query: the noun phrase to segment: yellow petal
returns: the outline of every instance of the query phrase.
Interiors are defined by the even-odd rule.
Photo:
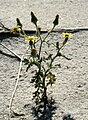
[[[62,34],[64,38],[65,37],[72,38],[72,34],[67,32],[63,32]]]
[[[27,36],[23,39],[25,39],[25,41],[34,41],[38,38],[37,37],[33,36]]]

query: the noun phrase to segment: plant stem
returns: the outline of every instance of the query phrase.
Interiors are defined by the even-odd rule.
[[[44,111],[46,111],[47,98],[47,91],[45,79],[46,77],[46,71],[45,74],[43,78],[43,85],[44,91],[43,95],[44,105]]]
[[[47,100],[47,92],[46,81],[45,81],[48,71],[51,69],[52,65],[53,62],[58,55],[58,53],[51,59],[50,68],[45,71],[45,74],[43,78],[43,85],[44,91],[43,95],[44,105],[44,113],[46,110],[46,106],[48,101]]]
[[[48,32],[43,41],[45,41],[48,36],[53,30],[55,27],[54,25],[51,30]]]
[[[39,60],[40,58],[41,50],[43,42],[45,42],[46,39],[53,30],[55,26],[53,26],[53,27],[47,34],[43,40],[42,39],[40,35],[41,34],[39,34],[41,42],[40,44],[39,53]]]
[[[43,41],[41,37],[40,32],[36,23],[36,29],[39,37],[41,41],[39,49],[39,59],[40,61],[40,56],[42,45]]]

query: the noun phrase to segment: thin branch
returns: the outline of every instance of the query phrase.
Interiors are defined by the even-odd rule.
[[[4,25],[1,21],[0,23],[0,27],[1,27],[5,30],[10,31],[10,29],[4,26]]]
[[[19,59],[21,60],[21,57],[10,49],[2,43],[0,43],[0,45],[1,45],[13,54]]]
[[[40,60],[40,55],[42,47],[43,41],[44,43],[46,39],[50,34],[53,30],[54,29],[54,25],[53,27],[47,34],[43,40],[42,40],[40,35],[39,34],[41,42],[39,50],[39,58]]]

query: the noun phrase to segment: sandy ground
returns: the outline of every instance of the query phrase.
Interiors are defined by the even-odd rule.
[[[88,66],[88,32],[86,31],[81,31],[73,34],[73,37],[68,43],[62,51],[64,54],[71,58],[73,58],[69,61],[64,59],[57,60],[56,62],[60,62],[61,64],[61,68],[59,69],[55,69],[55,73],[57,74],[57,79],[56,83],[53,87],[52,94],[56,102],[57,110],[56,109],[55,114],[52,119],[53,120],[62,120],[63,113],[64,114],[71,113],[72,116],[77,120],[88,120]],[[87,27],[88,25],[88,1],[86,0],[46,0],[48,1],[42,0],[37,0],[39,1],[31,0],[32,1],[24,0],[0,0],[0,18],[3,24],[4,24],[8,27],[10,27],[16,23],[15,20],[17,17],[20,18],[23,23],[24,27],[25,28],[30,29],[34,29],[34,27],[32,23],[30,23],[30,12],[32,11],[38,16],[39,20],[39,24],[43,29],[47,29],[51,28],[52,22],[56,14],[60,14],[60,23],[58,27],[56,28],[70,28]],[[0,120],[7,120],[8,116],[8,107],[10,98],[13,91],[16,80],[17,75],[19,66],[19,62],[16,58],[12,58],[8,56],[1,54],[0,55],[0,108]],[[30,71],[27,74],[25,71],[25,67],[23,66],[21,77],[19,82],[17,91],[14,99],[13,106],[12,108],[17,112],[24,113],[25,115],[26,116],[15,118],[11,118],[11,120],[34,120],[34,119],[31,113],[31,108],[33,104],[32,97],[32,93],[33,87],[31,83],[30,85],[30,80],[31,74],[29,77]],[[26,46],[28,45],[23,42],[23,39],[13,38],[9,38],[4,40],[3,41],[3,45],[4,44],[21,56],[25,51]],[[53,37],[53,42],[57,40],[62,40],[62,36],[59,33],[55,33]],[[0,45],[0,50],[1,50],[5,53],[12,55],[11,53],[10,53],[5,49],[1,46]],[[52,48],[53,53],[54,53],[54,49]],[[48,38],[51,39],[51,36]]]
[[[51,27],[52,23],[53,20],[56,14],[58,14],[60,15],[60,19],[59,21],[60,23],[58,27],[77,27],[87,27],[88,25],[88,12],[87,14],[88,8],[88,0],[14,0],[0,0],[0,18],[3,23],[7,26],[10,27],[10,26],[15,24],[15,20],[17,17],[20,18],[24,25],[24,27],[28,28],[29,29],[33,29],[34,26],[30,23],[30,12],[33,11],[35,13],[39,20],[39,25],[44,29],[49,29]]]

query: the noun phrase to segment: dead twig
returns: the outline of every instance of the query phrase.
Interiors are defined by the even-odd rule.
[[[6,31],[10,31],[10,29],[4,26],[4,25],[1,21],[0,23],[0,27]]]
[[[21,60],[21,57],[13,51],[6,46],[2,43],[0,43],[0,45],[1,45],[13,54],[20,60]]]
[[[16,82],[15,87],[10,100],[9,109],[9,115],[8,120],[10,120],[12,111],[11,107],[12,109],[12,106],[13,100],[17,89],[19,80],[22,67],[23,56],[25,55],[23,55],[20,62],[18,73]]]

